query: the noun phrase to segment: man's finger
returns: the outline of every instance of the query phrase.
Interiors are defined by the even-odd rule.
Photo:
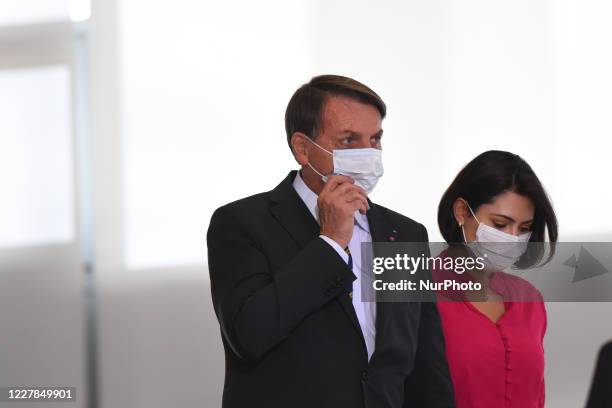
[[[329,193],[329,197],[335,197],[341,195],[350,195],[357,194],[361,195],[365,199],[367,199],[367,193],[360,187],[354,184],[350,183],[342,183],[337,186],[334,190]]]
[[[358,211],[362,214],[366,214],[368,209],[367,207],[367,203],[364,202],[358,199],[348,203],[351,207],[353,211]]]
[[[333,191],[340,185],[348,183],[353,184],[354,183],[353,179],[347,176],[341,175],[329,175],[328,180],[325,184],[321,192],[321,193]]]
[[[340,184],[333,190],[328,193],[329,197],[335,197],[348,195],[359,194],[359,192],[355,189],[353,184],[344,182]],[[344,197],[345,199],[349,197]]]
[[[367,198],[367,192],[361,187],[356,184],[352,183],[354,184],[347,185],[351,191],[355,191],[362,195],[363,197]]]
[[[368,209],[369,211],[369,205],[366,199],[360,194],[356,192],[354,192],[350,195],[351,196],[347,195],[347,200],[346,202],[350,203],[358,207],[359,208],[354,208],[360,210],[360,212],[365,213]]]
[[[346,190],[348,191],[344,194],[350,199],[351,202],[355,197],[359,197],[365,204],[367,209],[369,209],[369,205],[367,197],[367,195],[363,189],[359,188],[357,189],[352,188]],[[348,198],[347,201],[349,201]]]

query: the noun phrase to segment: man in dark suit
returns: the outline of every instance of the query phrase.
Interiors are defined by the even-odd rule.
[[[427,242],[427,231],[421,224],[370,201],[368,197],[382,173],[381,151],[382,123],[387,108],[379,96],[363,84],[346,77],[327,75],[314,78],[295,92],[288,105],[285,118],[288,143],[301,171],[291,171],[275,189],[219,207],[212,216],[207,237],[209,266],[214,308],[220,324],[226,359],[226,370],[223,407],[297,408],[453,407],[454,401],[438,313],[434,303],[390,303],[361,301],[361,271],[362,243],[394,241]]]
[[[612,407],[612,342],[608,342],[601,349],[599,353],[592,381],[587,403],[586,408],[607,408]]]

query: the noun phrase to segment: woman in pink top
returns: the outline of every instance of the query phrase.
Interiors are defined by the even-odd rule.
[[[482,270],[470,271],[460,275],[448,270],[433,270],[434,279],[443,279],[451,273],[456,280],[482,283],[482,290],[449,294],[440,291],[438,306],[445,338],[447,359],[455,391],[457,408],[540,408],[544,406],[544,359],[543,340],[546,329],[546,312],[540,293],[526,281],[501,271],[512,267],[523,268],[539,264],[543,257],[543,246],[527,245],[528,242],[544,242],[546,231],[550,242],[556,242],[558,233],[556,217],[551,204],[539,180],[529,165],[517,155],[500,151],[488,151],[478,156],[463,168],[442,197],[438,212],[438,221],[441,232],[450,247],[441,257],[468,252],[486,261]]]

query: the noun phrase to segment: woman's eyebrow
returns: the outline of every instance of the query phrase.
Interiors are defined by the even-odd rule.
[[[512,217],[505,215],[496,213],[492,213],[489,215],[498,216],[504,218],[512,222],[516,222],[515,221]],[[533,221],[533,219],[529,220],[528,220],[521,223],[521,225],[524,224],[532,223]]]
[[[516,221],[512,218],[506,215],[496,213],[492,213],[489,215],[498,216],[504,218],[512,222],[514,222]]]

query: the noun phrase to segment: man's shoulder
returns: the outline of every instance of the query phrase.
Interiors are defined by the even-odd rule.
[[[400,224],[408,225],[417,228],[423,227],[423,225],[417,221],[407,216],[397,212],[379,204],[375,203],[375,204],[380,212],[380,214],[387,218],[390,221]]]
[[[272,204],[272,201],[276,201],[284,199],[294,191],[292,185],[293,180],[297,172],[295,170],[289,172],[287,176],[276,187],[271,190],[251,195],[228,203],[221,206],[215,210],[213,217],[223,214],[243,216],[241,215],[256,216],[263,212],[268,213],[269,209]]]
[[[225,204],[217,208],[214,212],[215,215],[224,214],[236,216],[236,215],[256,213],[256,212],[261,211],[269,207],[270,195],[271,191],[267,191],[244,197]]]

